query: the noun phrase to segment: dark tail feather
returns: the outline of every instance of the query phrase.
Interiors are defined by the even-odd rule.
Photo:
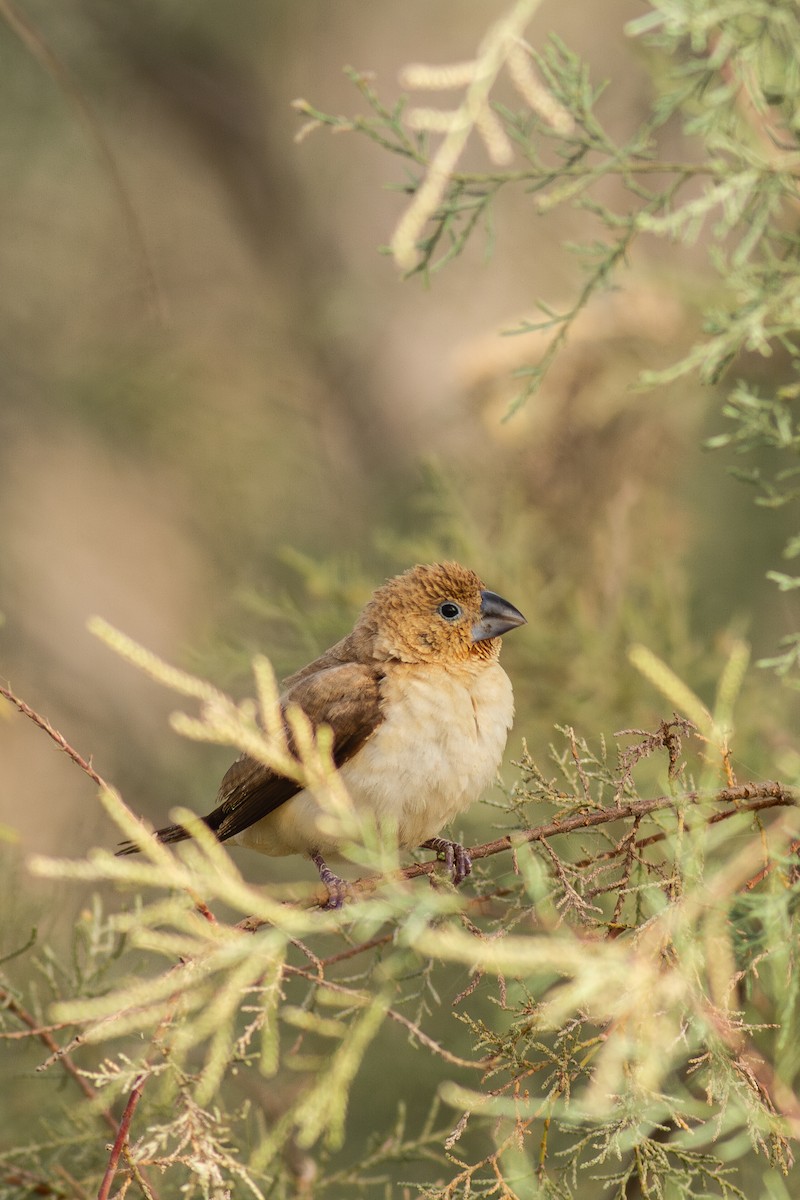
[[[176,843],[187,839],[191,836],[182,825],[172,825],[153,832],[159,842],[166,844]],[[117,856],[122,856],[140,852],[140,846],[131,840],[120,843],[120,848],[115,852]],[[206,824],[213,828],[207,819],[203,818]]]

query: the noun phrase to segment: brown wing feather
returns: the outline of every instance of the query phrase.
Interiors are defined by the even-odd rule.
[[[333,666],[327,666],[311,675],[300,673],[289,680],[290,686],[282,697],[282,707],[297,703],[315,727],[323,723],[330,725],[333,733],[333,758],[337,768],[349,761],[383,720],[380,704],[380,684],[383,674],[377,668],[351,662]],[[217,807],[202,819],[221,842],[238,834],[283,804],[300,790],[298,783],[278,774],[251,757],[243,754],[226,772],[219,789]],[[173,825],[155,832],[161,842],[177,842],[189,836],[182,826]],[[124,854],[136,852],[138,846],[126,842],[117,853]]]

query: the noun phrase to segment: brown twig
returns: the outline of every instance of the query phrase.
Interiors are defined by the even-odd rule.
[[[362,953],[386,944],[392,941],[395,935],[393,930],[386,934],[375,937],[357,945],[349,947],[345,950],[321,960],[320,963],[323,968],[351,958]]]
[[[63,1199],[67,1194],[64,1188],[37,1176],[32,1172],[16,1166],[10,1168],[3,1165],[0,1169],[0,1180],[8,1186],[19,1189],[20,1194],[45,1197],[59,1197]]]
[[[174,1018],[177,1000],[173,997],[173,1003],[162,1019],[153,1036],[141,1073],[136,1079],[130,1093],[120,1122],[115,1124],[115,1137],[99,1192],[96,1200],[107,1200],[110,1187],[119,1164],[120,1156],[124,1157],[132,1178],[138,1183],[147,1200],[158,1200],[157,1194],[130,1153],[128,1137],[132,1120],[147,1082],[152,1076],[151,1064],[162,1035],[170,1026]],[[171,970],[177,970],[184,964],[176,964]]]
[[[570,727],[565,730],[569,744],[570,751],[582,789],[584,802],[588,804],[592,804],[591,786],[581,758],[574,729]]]
[[[81,756],[51,724],[6,686],[0,685],[0,693],[24,715],[51,737],[62,751],[101,788],[107,791],[111,790],[108,785],[94,769],[88,761]]]
[[[17,1041],[28,1040],[32,1038],[39,1037],[43,1032],[50,1033],[62,1030],[69,1027],[69,1022],[60,1022],[50,1025],[38,1026],[35,1028],[20,1030],[4,1030],[0,1032],[0,1040],[7,1041]],[[3,1003],[3,992],[0,987],[0,1007]]]
[[[789,793],[776,784],[746,785],[736,790],[738,794],[747,790],[750,795],[755,787],[778,788],[789,799],[780,799],[772,792],[741,803],[736,802],[736,807],[725,811],[714,813],[705,820],[708,825],[719,823],[746,812],[755,812],[781,806],[791,806],[797,802]],[[591,859],[583,859],[576,862],[574,867],[581,868],[616,857],[625,851],[625,841],[618,845],[600,853]],[[631,848],[637,851],[663,841],[670,835],[665,830],[637,840]],[[717,794],[716,799],[721,800],[733,799],[730,788]],[[691,827],[688,823],[684,825],[684,832],[691,832]],[[755,877],[755,882],[760,882],[763,875]],[[765,869],[765,874],[771,867]]]
[[[147,1075],[143,1074],[136,1081],[130,1094],[122,1117],[116,1130],[116,1134],[102,1182],[96,1200],[107,1200],[120,1157],[126,1145],[132,1119],[141,1097]]]
[[[662,796],[635,801],[622,805],[580,812],[572,816],[558,819],[470,848],[469,852],[473,862],[530,843],[631,818],[641,818],[657,811],[672,808],[681,802],[695,804],[702,799],[698,792],[689,792],[682,797]],[[780,783],[770,781],[723,789],[708,799],[718,802],[736,803],[738,807],[730,812],[714,814],[707,821],[713,824],[739,812],[754,811],[775,807],[791,807],[797,803],[796,797]],[[386,881],[403,882],[434,874],[441,867],[437,859],[423,863],[418,863],[387,875],[364,877],[348,883],[348,896],[355,897],[372,893]],[[329,899],[327,891],[318,888],[303,902],[309,907],[323,907]],[[255,918],[249,918],[238,926],[251,932],[265,923]],[[656,834],[653,838],[660,839],[667,834]]]
[[[679,776],[681,770],[680,759],[682,747],[682,738],[696,732],[695,726],[689,721],[675,713],[670,721],[661,721],[656,732],[635,728],[627,728],[615,732],[614,737],[633,736],[638,737],[639,741],[620,752],[619,761],[621,776],[617,795],[622,795],[626,785],[632,783],[631,774],[634,766],[642,759],[662,748],[666,749],[668,757],[668,779],[673,780]]]
[[[61,1064],[64,1070],[77,1085],[87,1100],[96,1105],[98,1099],[98,1093],[79,1071],[66,1052],[62,1051],[51,1035],[49,1027],[40,1026],[33,1015],[24,1008],[8,990],[0,986],[0,1004],[30,1030],[30,1036],[37,1037]],[[116,1132],[117,1123],[113,1115],[108,1109],[100,1108],[100,1115],[110,1128]]]
[[[115,1135],[115,1146],[119,1135],[119,1125],[112,1112],[99,1104],[99,1093],[80,1072],[71,1059],[68,1052],[69,1048],[60,1047],[51,1035],[51,1030],[64,1026],[40,1026],[34,1016],[24,1008],[8,990],[0,986],[0,1004],[28,1028],[27,1036],[38,1038],[50,1052],[50,1058],[38,1068],[41,1070],[54,1061],[58,1061],[66,1073],[74,1081],[88,1101],[97,1107],[100,1117]],[[155,1193],[148,1181],[140,1174],[139,1181],[146,1196],[155,1199]],[[124,1138],[120,1148],[120,1153],[125,1149]],[[135,1172],[135,1164],[129,1163],[131,1167]]]
[[[767,864],[758,872],[753,877],[749,879],[745,885],[746,890],[750,891],[763,881],[776,865],[775,860]],[[788,846],[787,853],[791,855],[797,855],[800,851],[800,839],[793,839]],[[797,871],[796,863],[792,870]]]
[[[609,933],[613,936],[613,931],[618,927],[625,901],[625,894],[629,884],[635,860],[636,835],[640,822],[640,818],[635,818],[632,827],[619,844],[620,852],[624,854],[624,864],[621,878],[618,884],[618,893],[614,908],[609,925]]]
[[[452,1065],[473,1069],[484,1069],[490,1059],[472,1060],[465,1059],[453,1054],[423,1031],[420,1027],[403,1014],[391,1007],[386,1010],[387,1016],[408,1030],[423,1045]],[[318,974],[290,964],[285,964],[285,969],[288,974],[296,975],[324,988],[346,997],[360,1006],[368,1004],[370,997],[366,994],[343,984],[320,978]]]

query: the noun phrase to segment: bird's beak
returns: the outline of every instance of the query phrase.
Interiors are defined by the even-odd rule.
[[[481,595],[480,619],[472,626],[471,634],[473,643],[497,637],[514,628],[526,624],[526,619],[516,607],[492,591],[482,590]]]

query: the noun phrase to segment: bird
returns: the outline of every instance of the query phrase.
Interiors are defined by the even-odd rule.
[[[475,572],[452,560],[433,564],[417,564],[378,587],[358,617],[351,633],[282,682],[281,706],[298,705],[314,727],[330,726],[333,760],[356,811],[370,818],[402,848],[420,847],[434,850],[457,886],[471,871],[470,853],[459,843],[439,836],[441,830],[474,801],[496,777],[514,715],[512,684],[498,661],[501,635],[527,622],[517,607],[486,587]],[[328,909],[342,906],[348,887],[326,862],[340,850],[340,839],[324,819],[323,800],[245,753],[233,763],[221,781],[215,808],[201,819],[220,841],[245,846],[272,857],[300,853],[312,860],[328,893]],[[182,825],[169,825],[153,834],[161,843],[175,843],[191,836]],[[128,841],[117,853],[136,853],[140,845]]]

